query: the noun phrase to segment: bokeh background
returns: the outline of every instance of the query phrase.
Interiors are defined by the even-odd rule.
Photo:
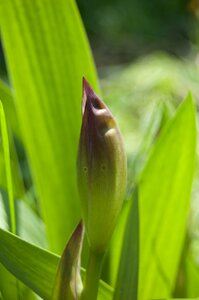
[[[156,50],[160,50],[165,51],[172,55],[179,56],[186,56],[197,42],[197,36],[196,32],[197,22],[197,15],[199,7],[199,2],[196,0],[184,0],[180,1],[178,0],[168,1],[164,0],[160,1],[156,0],[152,1],[142,0],[124,0],[92,1],[90,0],[86,1],[78,0],[77,2],[90,40],[96,61],[98,66],[105,65],[127,63],[138,57],[152,52]]]
[[[131,172],[131,177],[135,178],[142,169],[151,147],[161,128],[167,121],[180,103],[186,96],[189,90],[193,93],[196,101],[197,111],[199,102],[199,0],[155,0],[151,1],[145,0],[77,0],[78,7],[91,45],[101,84],[103,96],[116,116],[124,136]],[[190,232],[194,237],[193,242],[194,247],[198,249],[199,229],[199,191],[198,176],[196,176],[193,192],[193,207],[190,219]],[[0,42],[0,77],[7,81],[7,74],[3,50]],[[22,154],[22,163],[24,160],[24,176],[28,187],[32,185],[26,161]],[[199,257],[196,258],[199,265]],[[134,145],[132,149],[132,140]],[[199,252],[194,250],[195,254]]]
[[[117,119],[123,134],[128,157],[131,182],[128,183],[128,192],[131,193],[133,178],[137,177],[142,170],[152,146],[163,126],[169,119],[190,90],[193,94],[196,102],[197,113],[199,106],[199,0],[103,0],[77,0],[78,7],[89,39],[99,76],[103,98],[110,107]],[[193,189],[191,211],[189,222],[189,237],[195,260],[199,266],[199,173],[197,168]],[[31,178],[25,155],[22,149],[18,149],[23,167],[23,176],[27,187],[32,187]],[[0,42],[0,75],[4,80],[8,81],[6,66],[2,46]]]

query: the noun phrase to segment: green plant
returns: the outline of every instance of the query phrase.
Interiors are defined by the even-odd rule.
[[[75,3],[71,0],[9,0],[0,2],[0,18],[1,34],[9,77],[9,84],[0,81],[0,98],[2,102],[0,108],[2,145],[0,155],[0,186],[1,190],[0,207],[0,299],[36,299],[40,296],[45,299],[78,299],[83,289],[85,274],[85,268],[88,258],[88,245],[82,246],[84,232],[81,220],[81,208],[77,189],[76,174],[76,158],[81,118],[80,112],[83,74],[96,92],[100,94],[95,68],[84,30]],[[109,243],[116,221],[116,215],[113,224],[103,225],[103,212],[100,222],[102,233],[95,234],[98,221],[93,225],[98,217],[100,206],[94,204],[91,214],[95,215],[90,225],[84,210],[83,216],[87,233],[95,251],[99,238],[103,256],[106,249],[102,276],[99,285],[98,300],[123,299],[152,299],[169,298],[173,296],[195,297],[199,295],[197,288],[198,269],[187,248],[187,221],[192,183],[195,169],[196,147],[196,120],[194,103],[190,93],[172,117],[164,107],[156,107],[160,121],[151,134],[152,123],[144,136],[153,143],[143,143],[135,160],[140,167],[137,173],[133,164],[129,166],[129,173],[135,175],[129,176],[127,192],[123,200],[125,181],[125,168],[122,163],[119,167],[122,171],[121,192],[118,205],[114,206],[115,196],[108,192],[108,196],[113,197],[111,206],[118,218],[117,226]],[[111,173],[99,179],[103,182],[115,176],[115,165],[106,160],[107,146],[101,156],[111,167]],[[96,297],[100,272],[96,273],[94,295],[88,295],[92,291],[88,283],[85,297]],[[183,282],[183,289],[180,285],[178,273],[183,272],[190,279]],[[87,274],[91,279],[95,272],[89,266]],[[99,202],[104,200],[93,187]],[[82,196],[88,195],[87,187]],[[106,230],[103,226],[110,226],[110,231]],[[116,163],[120,162],[115,152]],[[104,221],[109,221],[105,212]],[[80,269],[80,256],[82,252],[82,261]],[[140,162],[146,157],[144,164]],[[111,189],[115,186],[110,182]],[[7,123],[6,128],[4,110]],[[105,107],[100,101],[100,106]],[[101,262],[98,266],[100,271]]]

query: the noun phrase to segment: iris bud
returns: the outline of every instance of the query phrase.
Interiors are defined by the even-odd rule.
[[[110,239],[123,203],[124,195],[126,187],[126,179],[127,175],[126,158],[121,134],[114,118],[107,106],[103,102],[94,92],[85,79],[83,81],[82,121],[77,162],[77,172],[79,193],[82,205],[83,218],[90,248],[94,252],[99,254],[104,252]]]

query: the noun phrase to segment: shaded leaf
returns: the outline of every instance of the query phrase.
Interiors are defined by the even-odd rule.
[[[11,164],[9,144],[8,137],[7,126],[3,106],[0,100],[0,121],[2,137],[3,153],[4,157],[5,171],[6,183],[8,195],[8,217],[6,214],[2,200],[1,201],[2,217],[5,219],[0,223],[5,227],[10,227],[11,231],[15,234],[16,229],[15,208],[13,190],[12,178],[11,169]],[[26,297],[27,300],[33,297],[32,293],[25,287],[10,273],[0,264],[0,288],[3,298],[7,300],[11,300],[18,299],[21,297]]]
[[[19,123],[17,119],[17,115],[15,106],[14,102],[14,98],[10,89],[1,79],[0,82],[0,98],[3,104],[7,121],[8,125],[11,129],[15,136],[19,139],[21,139],[21,135],[19,127]]]
[[[185,284],[186,292],[187,296],[191,297],[195,297],[199,296],[199,267],[198,267],[189,253],[186,258],[185,261],[185,276],[186,280]]]
[[[11,92],[9,87],[1,80],[0,81],[0,98],[2,102],[4,109],[7,123],[8,127],[8,132],[10,147],[10,159],[11,169],[13,176],[13,185],[14,195],[17,197],[22,196],[23,192],[24,194],[24,189],[22,181],[18,163],[15,147],[13,140],[13,135],[19,139],[21,139],[21,137],[19,127],[19,123],[17,119],[16,110],[14,104],[14,100]],[[4,173],[5,175],[5,166],[4,159],[2,151],[0,151],[0,182],[1,188],[6,189],[6,179]]]
[[[0,229],[0,262],[11,272],[19,279],[27,285],[41,297],[47,300],[51,298],[56,272],[60,257],[52,253],[41,248],[35,246],[29,243],[10,233]],[[101,281],[100,283],[98,300],[112,300],[112,288],[108,286],[108,285]],[[84,279],[85,272],[86,271],[82,270],[82,275]]]

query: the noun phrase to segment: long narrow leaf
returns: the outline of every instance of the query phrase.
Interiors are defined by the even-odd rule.
[[[0,103],[0,122],[2,141],[3,150],[3,154],[5,169],[5,174],[1,174],[6,177],[6,184],[8,195],[9,208],[10,228],[13,233],[15,233],[16,229],[15,214],[13,191],[12,181],[11,168],[10,155],[7,128],[4,111],[3,106],[1,100]],[[9,273],[1,264],[0,266],[0,274],[1,280],[0,285],[0,289],[2,293],[4,298],[8,299],[17,299],[19,295],[19,289],[17,286],[17,282],[16,278]],[[5,212],[2,207],[1,209]]]
[[[3,152],[4,154],[5,173],[7,189],[8,196],[9,210],[8,208],[9,214],[10,222],[8,222],[10,225],[10,229],[14,234],[16,230],[15,208],[13,190],[12,178],[11,169],[11,164],[8,135],[7,126],[3,106],[0,100],[0,121],[2,137]],[[20,283],[19,283],[17,279],[10,273],[0,264],[0,275],[1,279],[0,284],[0,289],[4,298],[10,300],[19,299],[25,293],[28,300],[30,295],[31,298],[30,291]],[[5,212],[2,206],[1,209]]]
[[[114,296],[114,300],[127,299],[138,300],[138,277],[139,255],[139,214],[138,193],[136,189],[133,199],[128,216],[127,221],[125,228],[124,238],[123,243],[121,256],[117,279],[115,289]]]
[[[46,300],[51,299],[52,291],[54,283],[56,272],[60,257],[41,248],[35,246],[29,243],[10,233],[0,229],[0,262],[11,272],[40,296]],[[106,284],[101,281],[100,283],[99,294],[98,300],[112,300],[112,289]],[[86,271],[82,270],[83,277]]]
[[[6,174],[5,173],[7,183],[7,187],[9,203],[10,218],[11,230],[14,234],[16,231],[15,210],[14,203],[13,187],[12,182],[11,166],[10,161],[10,154],[8,137],[7,128],[4,111],[1,100],[0,103],[0,120],[2,136],[3,146],[5,162],[5,166]]]
[[[192,97],[190,94],[179,108],[174,117],[168,124],[156,143],[154,149],[141,177],[140,194],[140,235],[141,251],[140,258],[139,299],[164,298],[169,298],[174,287],[176,277],[186,232],[186,224],[189,207],[192,183],[195,166],[196,146],[196,128],[195,111]]]
[[[1,79],[0,81],[0,98],[1,100],[3,105],[7,123],[9,135],[10,149],[10,161],[13,180],[13,189],[14,195],[16,198],[20,197],[25,194],[24,193],[24,187],[20,170],[17,156],[15,146],[13,139],[13,136],[22,142],[18,119],[17,120],[17,115],[14,102],[14,98],[12,94],[11,90]],[[5,167],[4,158],[2,152],[0,152],[0,187],[6,190],[6,183],[5,176],[3,176],[3,175],[5,171]]]
[[[16,109],[23,137],[40,202],[47,229],[48,236],[51,249],[61,253],[67,239],[80,218],[80,211],[77,193],[75,168],[76,160],[76,154],[80,124],[80,108],[82,88],[82,78],[84,74],[96,89],[96,76],[92,58],[82,23],[75,4],[73,0],[68,1],[62,0],[9,0],[0,2],[0,20],[2,39],[10,77],[13,85],[16,97]]]
[[[21,135],[19,127],[19,123],[18,123],[16,110],[14,102],[14,98],[10,89],[1,79],[0,81],[0,98],[4,107],[5,114],[7,119],[7,122],[15,136],[19,139],[21,139]]]

